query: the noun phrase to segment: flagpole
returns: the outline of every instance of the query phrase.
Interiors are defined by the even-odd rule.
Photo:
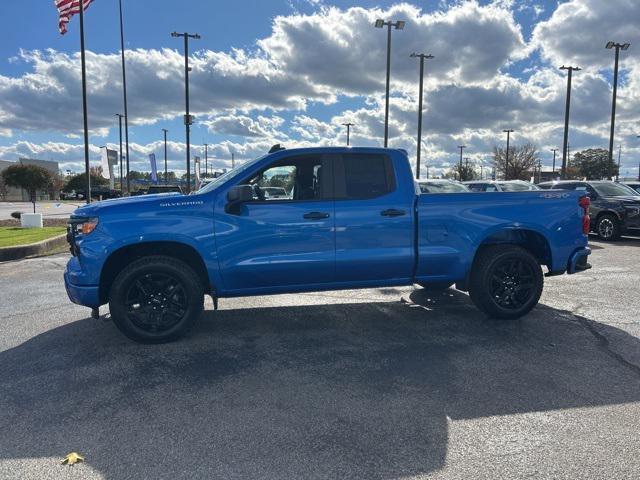
[[[121,54],[122,72],[123,86],[124,108],[125,130],[126,167],[127,187],[127,193],[130,193],[129,162],[129,153],[128,130],[128,117],[127,98],[126,75],[124,40],[123,21],[122,4],[122,0],[119,0],[120,29],[121,47]]]
[[[91,203],[91,198],[90,171],[89,156],[88,120],[87,107],[86,80],[85,46],[84,37],[84,0],[81,0],[80,5],[80,22],[81,56],[82,93],[83,103],[84,142],[85,168],[86,180],[86,203]]]

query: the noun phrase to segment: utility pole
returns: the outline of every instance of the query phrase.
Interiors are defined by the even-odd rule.
[[[190,38],[195,39],[199,39],[201,38],[199,34],[190,34],[187,32],[182,33],[172,32],[171,36],[175,38],[180,37],[184,37],[184,52],[185,74],[185,114],[184,119],[186,134],[186,158],[187,190],[187,194],[191,193],[190,172],[190,125],[194,122],[189,112],[189,70],[190,72],[189,61],[188,46]]]
[[[405,25],[406,21],[385,21],[381,19],[377,19],[375,23],[375,28],[380,28],[387,27],[387,52],[386,75],[385,115],[384,138],[384,147],[388,147],[388,129],[389,107],[390,72],[391,50],[391,28],[393,27],[397,30],[402,30]]]
[[[350,144],[350,127],[355,125],[354,123],[346,122],[348,123],[343,123],[342,125],[347,127],[347,146],[351,145]]]
[[[509,164],[509,159],[510,133],[514,132],[514,130],[512,129],[504,129],[503,132],[508,134],[507,135],[507,140],[505,158],[505,180],[509,180],[508,172]]]
[[[232,153],[232,169],[236,168],[235,167],[235,155],[233,151]]]
[[[555,149],[551,149],[551,150],[553,153],[552,174],[552,177],[556,176],[555,175],[555,170],[556,156],[557,148],[553,148]]]
[[[613,94],[611,116],[609,148],[609,178],[612,179],[613,177],[611,169],[613,164],[613,149],[614,141],[615,121],[617,90],[618,76],[619,54],[620,50],[627,50],[631,44],[627,43],[622,44],[610,41],[605,46],[606,49],[615,49],[614,71],[613,86]]]
[[[204,143],[205,151],[205,178],[207,178],[208,174],[208,144],[206,143]]]
[[[617,164],[618,168],[618,172],[616,177],[616,181],[619,182],[620,173],[621,159],[621,144],[619,144],[618,157]]]
[[[463,153],[463,149],[467,148],[466,145],[461,145],[457,147],[460,149],[459,172],[459,180],[462,181],[462,167]]]
[[[119,123],[119,161],[120,183],[121,195],[123,191],[123,161],[122,138],[122,118],[125,116],[121,114],[114,114],[118,117]]]
[[[569,124],[570,102],[571,93],[572,75],[572,71],[580,71],[581,67],[566,66],[562,65],[559,69],[568,71],[567,82],[566,107],[565,110],[565,120],[563,144],[563,153],[561,175],[561,179],[566,179],[566,173],[568,157],[568,136]]]
[[[165,184],[169,183],[168,182],[168,178],[167,159],[167,134],[168,130],[164,128],[161,130],[163,131],[164,139],[164,156],[165,176]]]
[[[419,91],[418,114],[418,129],[417,144],[416,167],[416,179],[420,179],[420,170],[421,148],[422,127],[423,107],[423,87],[424,65],[424,59],[433,59],[434,55],[420,53],[418,54],[414,52],[409,56],[413,58],[420,58],[419,81]]]
[[[542,170],[541,159],[538,159],[538,183],[541,183],[542,179],[541,180],[542,174]]]

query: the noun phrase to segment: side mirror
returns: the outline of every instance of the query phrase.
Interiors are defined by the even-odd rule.
[[[227,200],[228,202],[225,208],[226,213],[236,214],[236,215],[240,213],[240,207],[242,203],[253,200],[253,188],[249,185],[239,185],[237,186],[233,186],[227,193]]]

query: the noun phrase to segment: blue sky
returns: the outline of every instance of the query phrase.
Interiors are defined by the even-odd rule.
[[[183,94],[181,65],[182,41],[170,37],[171,30],[197,32],[203,37],[192,42],[192,105],[198,121],[191,131],[195,155],[201,143],[209,142],[217,166],[227,166],[231,150],[241,159],[259,155],[270,143],[280,141],[288,145],[336,144],[344,141],[340,120],[355,121],[353,143],[367,145],[381,144],[385,33],[372,27],[376,16],[408,20],[407,29],[394,33],[391,144],[415,152],[417,63],[407,57],[413,48],[437,55],[427,66],[424,149],[437,173],[445,171],[456,156],[455,145],[464,140],[473,161],[489,163],[492,146],[501,143],[501,128],[515,128],[514,143],[529,141],[539,146],[546,165],[549,148],[561,146],[565,78],[557,63],[583,62],[585,70],[576,75],[571,140],[574,149],[607,145],[612,54],[603,48],[603,35],[614,35],[613,40],[634,42],[640,18],[633,0],[615,0],[619,8],[604,8],[598,0],[541,1],[523,0],[412,2],[371,2],[308,0],[157,1],[124,0],[128,77],[130,88],[130,140],[135,168],[145,169],[147,153],[160,154],[161,128],[169,128],[171,166],[179,171],[184,155]],[[58,160],[64,168],[78,169],[82,159],[79,84],[77,80],[78,17],[72,18],[67,35],[59,35],[54,0],[25,0],[21,2],[3,2],[0,11],[7,18],[5,40],[0,45],[0,158],[14,159],[21,155]],[[87,65],[93,77],[89,96],[92,160],[98,161],[97,146],[107,144],[113,147],[118,135],[115,113],[123,111],[119,81],[118,0],[95,0],[86,14],[86,46],[93,56]],[[623,145],[625,168],[632,169],[640,153],[634,135],[640,95],[632,74],[639,65],[633,46],[623,57],[619,138]],[[593,18],[606,33],[593,31]]]

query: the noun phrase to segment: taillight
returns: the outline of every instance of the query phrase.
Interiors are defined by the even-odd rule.
[[[590,218],[589,213],[590,201],[590,197],[585,195],[580,198],[578,203],[583,210],[582,226],[583,234],[588,234],[590,230]]]

